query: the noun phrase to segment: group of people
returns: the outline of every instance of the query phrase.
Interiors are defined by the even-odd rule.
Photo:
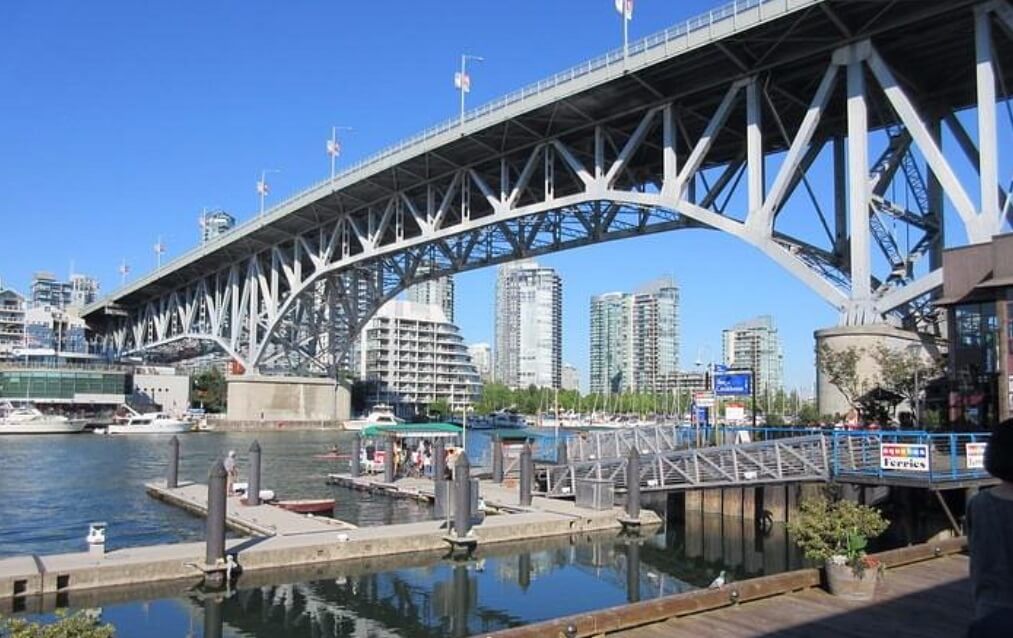
[[[398,439],[393,447],[395,477],[419,477],[434,478],[437,449],[430,439]],[[382,470],[385,451],[372,444],[367,444],[360,453],[360,463],[367,471],[378,472]],[[444,478],[451,479],[454,466],[463,450],[455,446],[449,445],[444,448]]]

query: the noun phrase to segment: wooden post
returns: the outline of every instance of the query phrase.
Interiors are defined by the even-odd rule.
[[[726,517],[734,517],[738,519],[742,519],[743,509],[743,488],[735,487],[737,488],[724,488],[722,498],[722,514]]]
[[[773,522],[778,523],[782,523],[786,521],[786,494],[784,485],[768,485],[763,487],[763,509],[771,515]]]
[[[722,514],[722,489],[718,488],[716,489],[707,489],[703,491],[703,510],[704,514]]]
[[[756,501],[757,487],[748,486],[743,488],[742,489],[742,516],[744,520],[751,521],[755,520],[756,516]]]

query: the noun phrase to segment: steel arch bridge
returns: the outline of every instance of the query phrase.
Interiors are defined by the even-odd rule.
[[[968,243],[984,242],[1003,231],[1009,202],[999,177],[999,148],[1013,148],[1010,129],[999,122],[1013,78],[1013,8],[1008,0],[885,1],[835,0],[742,0],[634,44],[628,58],[613,52],[471,112],[465,120],[436,127],[313,187],[86,309],[86,319],[117,355],[151,351],[181,343],[211,343],[250,371],[337,374],[358,331],[382,304],[419,281],[591,244],[678,229],[709,228],[732,234],[776,262],[839,311],[843,325],[926,320],[931,293],[940,287],[945,207],[954,211]],[[792,200],[807,203],[825,236],[801,237],[782,230],[781,215]],[[957,115],[965,110],[977,119],[977,143]],[[915,240],[904,247],[889,227],[900,224]],[[976,170],[959,172],[953,160],[963,154]],[[819,163],[830,164],[830,180],[815,180]],[[955,144],[944,154],[944,125]],[[889,198],[900,187],[907,204]]]

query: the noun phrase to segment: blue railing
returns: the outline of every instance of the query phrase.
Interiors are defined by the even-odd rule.
[[[906,479],[932,484],[945,482],[987,479],[989,475],[982,466],[984,446],[990,436],[986,433],[930,433],[922,431],[883,432],[869,431],[835,431],[832,436],[831,455],[831,469],[833,477],[848,478]]]

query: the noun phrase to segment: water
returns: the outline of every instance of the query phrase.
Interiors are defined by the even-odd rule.
[[[168,436],[108,436],[81,434],[77,435],[5,436],[0,438],[0,556],[82,551],[89,522],[108,521],[108,549],[203,539],[204,520],[150,498],[144,491],[144,483],[165,478],[168,453]],[[428,519],[430,507],[412,501],[377,499],[326,485],[326,473],[347,470],[347,463],[315,459],[312,455],[326,452],[335,443],[350,451],[351,434],[322,431],[271,431],[253,432],[192,433],[180,436],[180,479],[205,482],[213,460],[234,448],[240,457],[240,478],[245,477],[247,449],[255,438],[262,446],[263,487],[275,490],[281,498],[335,497],[335,517],[363,526]]]
[[[75,609],[101,607],[103,620],[116,626],[118,636],[180,637],[185,636],[240,636],[248,638],[389,635],[412,637],[463,636],[663,596],[707,586],[720,570],[727,568],[729,581],[801,567],[802,561],[787,543],[782,528],[765,537],[740,520],[706,517],[701,524],[670,527],[668,531],[640,541],[604,534],[534,540],[521,544],[482,546],[471,559],[457,561],[430,554],[395,557],[372,562],[372,567],[355,561],[241,576],[237,590],[226,595],[180,590],[178,585],[158,585],[124,594],[104,592],[71,592],[64,603]],[[26,611],[41,611],[34,606],[53,602],[28,601]]]

